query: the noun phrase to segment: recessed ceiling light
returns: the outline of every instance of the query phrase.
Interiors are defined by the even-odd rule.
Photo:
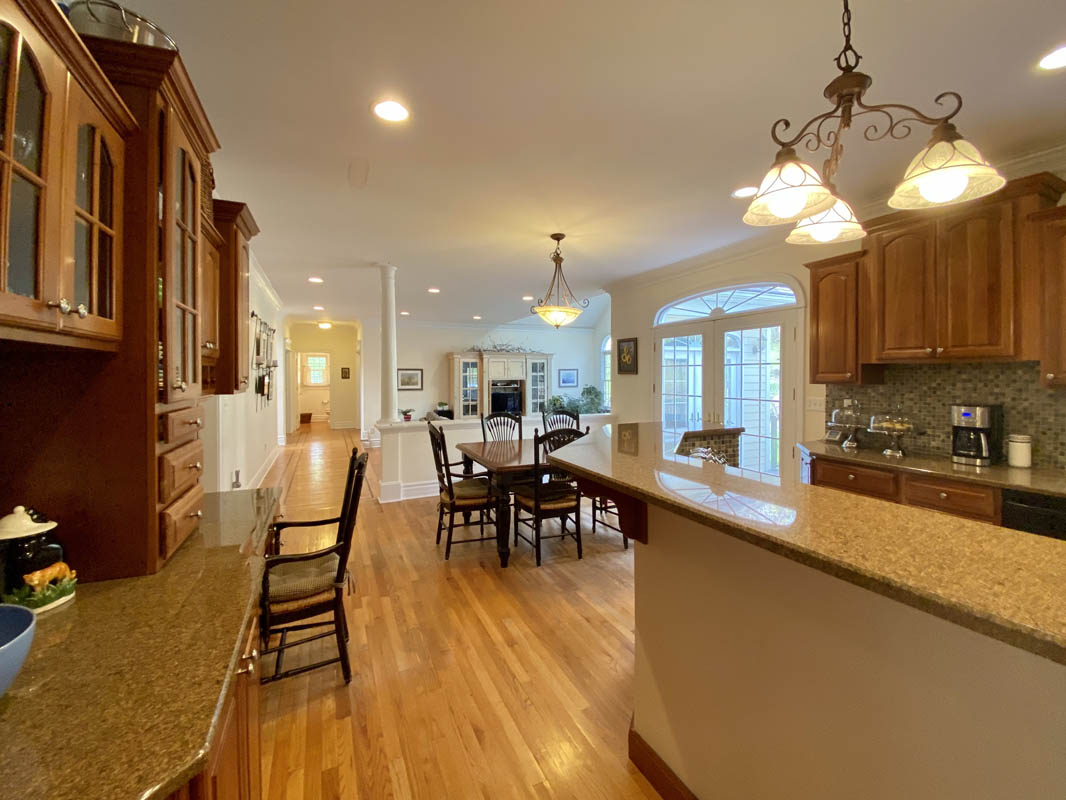
[[[535,299],[533,296],[527,295],[521,298],[523,301],[530,302],[534,300]]]
[[[1040,60],[1039,65],[1042,69],[1049,70],[1054,70],[1066,67],[1066,44],[1054,50],[1046,55]]]
[[[308,278],[308,282],[316,284],[320,284],[324,283],[324,279],[320,277],[316,276],[312,276]]]
[[[319,305],[315,305],[311,308],[316,311],[324,311],[326,307]]]
[[[410,312],[405,310],[399,312],[401,316],[410,316]]]
[[[473,320],[481,320],[483,316],[477,315],[472,316]]]
[[[409,115],[408,110],[401,104],[394,100],[386,100],[376,104],[373,109],[375,114],[379,117],[387,121],[394,122],[399,122],[407,119]]]
[[[325,330],[332,328],[332,323],[327,321],[318,322],[318,328]]]
[[[734,198],[746,198],[754,196],[758,191],[758,187],[750,186],[744,186],[735,190],[730,194]]]
[[[440,288],[436,287],[429,287],[427,290],[428,293],[434,294],[438,294],[441,292]]]

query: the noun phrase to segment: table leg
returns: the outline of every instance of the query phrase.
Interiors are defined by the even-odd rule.
[[[473,460],[467,455],[463,453],[462,460],[463,474],[470,477],[473,473]],[[468,526],[470,524],[471,512],[467,511],[462,513],[464,525]]]
[[[508,566],[510,551],[509,543],[511,522],[510,493],[510,480],[503,478],[502,474],[497,474],[497,485],[502,497],[496,512],[497,549],[502,569]]]

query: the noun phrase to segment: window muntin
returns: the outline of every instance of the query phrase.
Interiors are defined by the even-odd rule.
[[[611,406],[611,399],[612,341],[609,334],[604,339],[601,346],[601,361],[603,396],[603,402],[605,410],[610,410]]]
[[[795,290],[782,283],[765,282],[725,287],[712,292],[684,299],[666,306],[659,311],[656,317],[656,325],[709,318],[716,318],[729,315],[798,305]]]

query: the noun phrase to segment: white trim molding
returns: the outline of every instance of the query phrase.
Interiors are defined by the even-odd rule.
[[[260,488],[263,481],[274,464],[282,449],[276,445],[264,460],[262,464],[250,481],[249,481],[246,488]]]
[[[429,480],[406,483],[396,482],[381,482],[379,501],[382,504],[437,496],[440,492],[437,480]]]

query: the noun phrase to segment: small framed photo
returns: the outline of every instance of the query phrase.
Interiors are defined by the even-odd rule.
[[[558,369],[558,388],[577,388],[579,384],[578,375],[578,369]]]
[[[403,391],[421,391],[423,388],[423,372],[422,368],[412,369],[401,368],[397,370],[397,382],[398,390]]]
[[[637,338],[617,339],[617,374],[638,374],[638,342]]]
[[[342,380],[346,380],[350,379],[350,367],[341,367],[341,374],[340,376]]]

